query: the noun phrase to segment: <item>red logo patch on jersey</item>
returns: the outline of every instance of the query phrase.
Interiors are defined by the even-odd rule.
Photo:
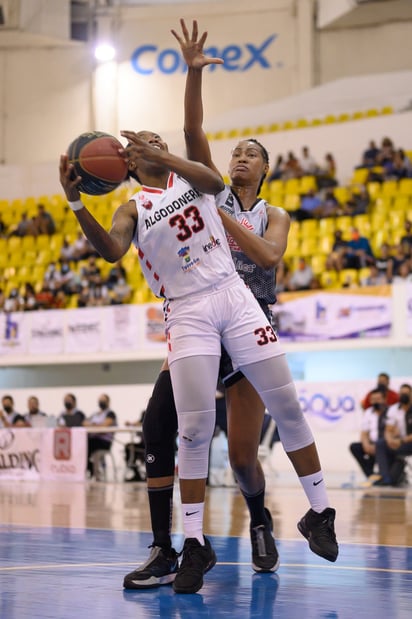
[[[150,210],[153,206],[153,204],[149,199],[142,195],[143,196],[139,196],[139,200],[141,204],[145,209]]]

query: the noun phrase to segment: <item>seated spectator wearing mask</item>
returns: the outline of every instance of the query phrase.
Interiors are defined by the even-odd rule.
[[[73,427],[82,426],[85,419],[85,414],[81,410],[77,409],[77,402],[76,398],[73,394],[69,393],[64,396],[64,407],[65,409],[60,415],[56,424],[60,426]]]

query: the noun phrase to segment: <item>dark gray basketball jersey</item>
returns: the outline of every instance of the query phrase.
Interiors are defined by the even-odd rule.
[[[246,255],[231,236],[227,234],[228,241],[235,267],[240,276],[253,293],[258,300],[267,304],[274,304],[276,301],[275,288],[276,284],[274,268],[264,269],[260,267],[250,259]],[[218,207],[224,209],[226,213],[233,217],[242,225],[259,236],[263,237],[267,227],[268,218],[267,215],[267,202],[259,198],[250,210],[243,210],[241,202],[230,186],[225,186],[224,190],[216,196],[216,203]]]

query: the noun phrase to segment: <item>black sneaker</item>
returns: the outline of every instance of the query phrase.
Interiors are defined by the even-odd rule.
[[[273,529],[273,523],[271,515],[268,509],[265,507],[265,514],[269,524],[264,524],[254,527],[250,527],[250,533],[252,548],[252,566],[254,571],[264,573],[277,571],[279,564],[279,557],[274,538],[272,533]]]
[[[302,518],[298,523],[297,527],[300,532],[309,542],[310,549],[316,554],[331,562],[335,562],[338,556],[338,545],[334,529],[335,511],[333,508],[326,508],[323,512],[318,513],[310,509]]]
[[[203,585],[203,575],[211,569],[215,565],[217,560],[216,555],[208,539],[205,537],[205,544],[203,547],[196,538],[187,538],[184,543],[182,554],[183,557],[175,579],[173,583],[173,588],[176,593],[196,593]]]
[[[148,559],[144,564],[124,577],[123,587],[127,589],[134,589],[153,588],[172,583],[176,576],[178,568],[178,554],[173,548],[166,550],[158,546],[152,545],[150,555]]]

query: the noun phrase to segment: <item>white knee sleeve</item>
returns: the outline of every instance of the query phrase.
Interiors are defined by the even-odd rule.
[[[180,413],[178,417],[179,431],[178,463],[179,477],[183,479],[203,479],[207,477],[208,473],[208,465],[209,449],[215,426],[215,410],[201,411],[197,411],[192,413]]]

